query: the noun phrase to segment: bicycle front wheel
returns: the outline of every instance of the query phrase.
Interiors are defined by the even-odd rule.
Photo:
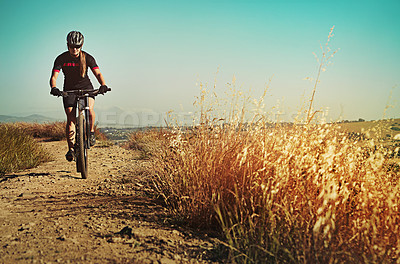
[[[81,174],[82,178],[86,179],[88,175],[88,158],[86,145],[86,140],[85,140],[88,135],[86,135],[85,124],[85,120],[84,116],[82,112],[79,113],[78,122],[78,136],[77,141],[78,145],[77,154],[77,166],[78,170]]]

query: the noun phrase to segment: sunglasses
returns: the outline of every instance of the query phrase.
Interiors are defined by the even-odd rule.
[[[68,44],[69,48],[74,49],[79,49],[83,46],[81,45],[69,45]]]

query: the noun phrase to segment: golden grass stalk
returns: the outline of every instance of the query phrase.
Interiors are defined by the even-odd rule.
[[[332,51],[328,45],[330,40],[334,36],[333,32],[334,28],[334,25],[330,30],[330,32],[328,36],[327,41],[323,47],[321,44],[321,49],[322,53],[320,58],[319,59],[315,53],[313,54],[316,58],[319,65],[316,78],[315,77],[314,85],[310,99],[309,107],[307,113],[307,123],[310,123],[313,118],[318,111],[313,112],[313,105],[315,97],[316,90],[318,85],[320,82],[321,73],[325,71],[330,62],[330,60],[335,54],[338,50]]]

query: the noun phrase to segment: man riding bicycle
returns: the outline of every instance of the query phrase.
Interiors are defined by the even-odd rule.
[[[55,60],[50,80],[51,94],[57,96],[61,96],[63,93],[56,87],[56,83],[60,70],[62,70],[64,75],[64,83],[63,90],[65,91],[76,90],[94,90],[93,86],[88,76],[87,71],[89,67],[100,84],[99,93],[104,94],[108,89],[103,76],[93,56],[81,50],[84,42],[84,37],[79,31],[71,31],[67,36],[67,41],[68,51],[65,52],[59,55]],[[74,141],[76,118],[76,109],[75,100],[76,95],[70,94],[62,99],[65,111],[67,117],[66,132],[68,147],[68,151],[66,155],[66,159],[71,162],[74,158]],[[92,147],[95,143],[94,125],[95,121],[94,102],[94,97],[89,97],[90,129],[90,144]]]

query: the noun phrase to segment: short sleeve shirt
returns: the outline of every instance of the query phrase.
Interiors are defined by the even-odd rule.
[[[64,77],[64,91],[73,90],[87,90],[94,89],[92,84],[88,76],[87,71],[89,67],[93,70],[99,68],[93,56],[85,52],[86,58],[86,65],[87,63],[86,73],[84,77],[81,76],[80,71],[80,58],[72,57],[68,51],[66,51],[58,56],[55,60],[53,68],[53,71],[59,72],[62,70]]]

